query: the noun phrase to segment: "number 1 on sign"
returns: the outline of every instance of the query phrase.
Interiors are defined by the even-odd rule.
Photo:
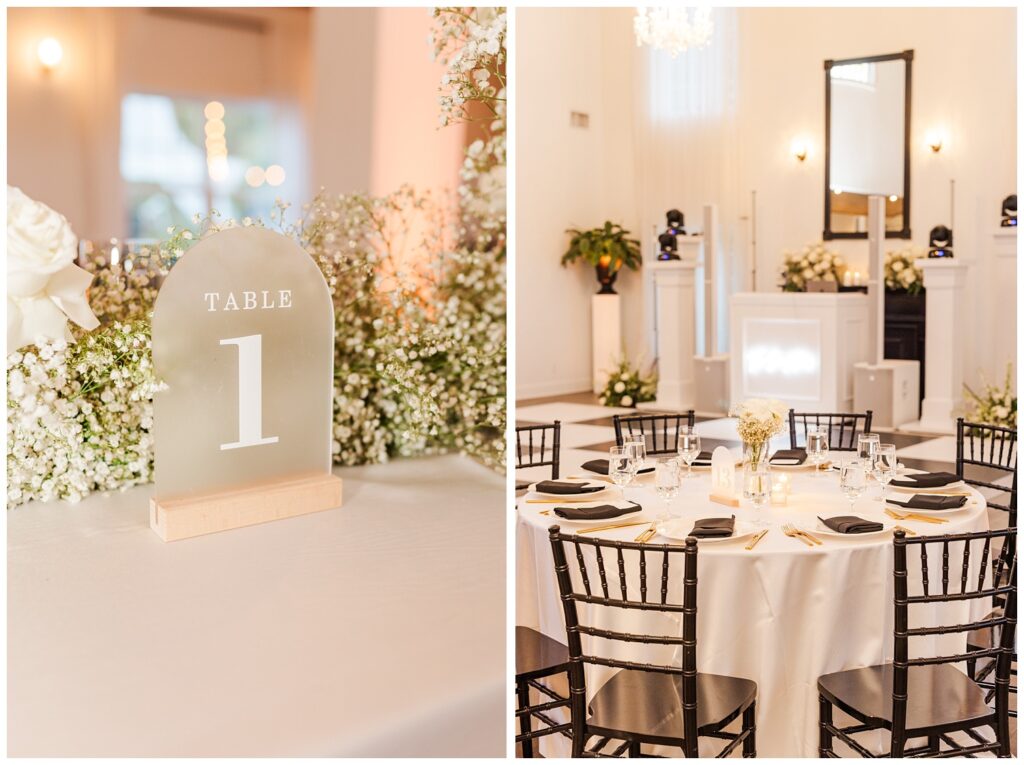
[[[275,436],[262,437],[262,393],[261,334],[252,335],[221,340],[220,345],[235,345],[238,349],[238,417],[239,437],[238,441],[219,445],[221,450],[226,450],[277,443],[279,439]]]

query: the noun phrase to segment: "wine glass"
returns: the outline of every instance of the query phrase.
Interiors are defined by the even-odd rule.
[[[690,426],[683,426],[678,436],[677,445],[677,451],[682,460],[687,464],[687,478],[692,478],[692,464],[699,454],[701,450],[701,444],[700,437]]]
[[[658,520],[668,519],[672,499],[677,496],[680,486],[680,473],[679,464],[673,459],[666,459],[658,462],[655,468],[655,481],[657,493],[665,503],[665,511]]]
[[[875,457],[874,468],[874,476],[881,488],[877,501],[884,501],[887,484],[897,475],[898,463],[896,455],[896,446],[892,444],[879,444]]]
[[[609,449],[609,470],[608,474],[614,484],[621,489],[628,485],[633,478],[634,472],[634,464],[629,447],[625,446],[616,446]]]
[[[635,486],[635,476],[644,465],[646,461],[646,444],[645,437],[642,433],[632,434],[632,433],[624,437],[624,446],[633,461],[633,478],[630,483]]]
[[[842,465],[840,469],[840,486],[850,503],[850,509],[852,514],[857,499],[867,488],[867,470],[865,464],[859,460],[850,460]]]
[[[751,500],[756,509],[760,509],[770,498],[771,492],[771,470],[766,462],[746,464],[743,475],[744,497]]]
[[[826,427],[822,426],[808,426],[807,433],[807,446],[806,448],[809,460],[815,467],[816,476],[820,467],[827,459],[829,447],[828,440],[828,431]]]

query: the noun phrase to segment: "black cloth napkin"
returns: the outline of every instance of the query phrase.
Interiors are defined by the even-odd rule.
[[[517,491],[528,489],[532,484],[532,482],[524,480],[516,480],[515,489]]]
[[[886,499],[887,503],[910,509],[933,510],[949,510],[959,508],[966,504],[968,497],[964,496],[948,496],[921,494],[915,494],[907,502],[890,499]]]
[[[890,482],[893,486],[908,488],[940,488],[951,483],[955,483],[961,481],[960,477],[954,474],[946,472],[933,472],[908,475],[899,479],[895,479]]]
[[[866,520],[856,516],[838,516],[826,519],[819,517],[823,524],[830,529],[839,533],[846,534],[855,534],[879,531],[884,528],[883,524],[877,522]]]
[[[565,482],[549,480],[547,480],[536,483],[535,491],[551,494],[581,494],[598,492],[604,490],[606,486],[584,486],[578,483]]]
[[[710,466],[712,463],[712,451],[701,451],[692,464],[695,466]]]
[[[553,509],[555,515],[568,520],[597,520],[612,519],[642,510],[641,506],[635,502],[629,507],[622,508],[607,504],[590,507],[557,507]]]
[[[735,519],[734,515],[727,518],[710,518],[700,519],[696,521],[689,535],[698,538],[706,538],[729,537],[733,535]]]
[[[806,449],[791,449],[787,450],[779,450],[774,453],[769,460],[769,464],[773,463],[777,460],[784,460],[788,462],[780,463],[781,464],[790,464],[788,460],[799,460],[794,464],[802,464],[807,460],[807,454]]]
[[[595,459],[583,463],[581,467],[586,470],[604,475],[608,475],[609,469],[609,459]],[[646,474],[654,471],[656,467],[649,466],[639,469],[637,474]]]

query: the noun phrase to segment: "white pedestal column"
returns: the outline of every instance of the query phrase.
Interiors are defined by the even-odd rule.
[[[621,297],[617,294],[594,294],[592,298],[592,381],[594,393],[600,393],[603,389],[610,373],[620,359],[622,352],[621,323]]]
[[[695,261],[682,260],[653,263],[657,311],[658,365],[659,378],[655,405],[659,410],[687,410],[695,405],[694,357],[695,349]]]
[[[961,329],[964,289],[967,265],[952,259],[921,259],[916,262],[924,273],[924,286],[927,292],[925,355],[926,360],[925,383],[925,395],[921,409],[921,421],[917,424],[922,432],[953,433],[955,429],[953,411],[962,397],[963,365],[963,339]]]

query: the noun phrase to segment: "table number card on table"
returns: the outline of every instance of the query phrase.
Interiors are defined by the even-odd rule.
[[[337,507],[341,505],[341,481],[330,473],[334,336],[333,306],[324,278],[311,257],[287,237],[258,227],[223,230],[196,244],[174,267],[159,292],[152,321],[154,369],[164,388],[154,395],[155,470],[156,494],[151,501],[151,526],[166,542]]]

